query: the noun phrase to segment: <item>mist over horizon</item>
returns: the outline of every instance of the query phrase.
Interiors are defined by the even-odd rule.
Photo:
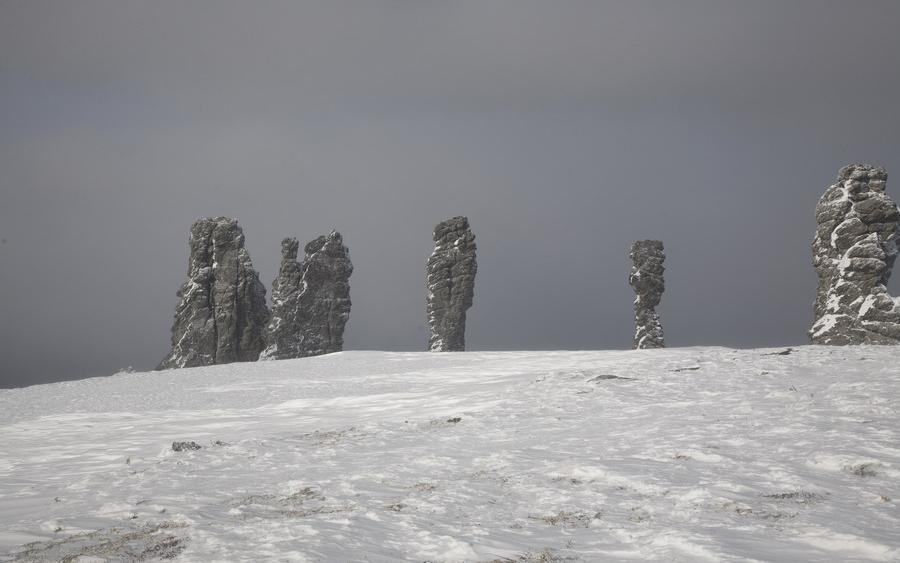
[[[659,310],[668,346],[720,345],[745,348],[807,344],[816,283],[810,252],[816,202],[844,165],[862,161],[888,169],[887,195],[900,202],[900,4],[891,1],[835,2],[563,2],[316,2],[158,1],[154,2],[15,0],[0,3],[0,312],[1,388],[111,374],[128,366],[149,371],[167,354],[177,290],[186,278],[189,225],[199,217],[234,216],[243,228],[250,255],[270,298],[284,236],[298,237],[301,245],[334,228],[342,233],[354,266],[345,350],[426,350],[425,269],[435,223],[458,214],[468,216],[478,245],[478,271],[466,335],[468,350],[630,349],[633,327],[628,251],[632,240],[654,238],[665,242],[666,288]],[[896,271],[888,290],[900,294]]]

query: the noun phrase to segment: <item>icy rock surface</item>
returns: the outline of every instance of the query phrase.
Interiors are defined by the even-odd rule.
[[[884,193],[887,175],[883,168],[860,164],[852,164],[841,169],[836,183],[828,188],[816,206],[817,231],[812,245],[813,261],[818,278],[817,294],[814,307],[815,319],[809,334],[813,343],[838,345],[857,344],[900,344],[900,304],[888,294],[886,287],[898,250],[898,225],[900,218],[897,205]]]
[[[433,351],[465,351],[465,335],[466,311],[473,305],[474,282],[477,269],[475,237],[469,228],[468,218],[459,216],[449,219],[438,224],[433,233],[435,248],[426,265],[427,301],[427,315],[430,328],[429,349]]]
[[[900,560],[900,471],[897,348],[879,346],[853,347],[801,346],[790,350],[739,350],[717,347],[624,351],[412,353],[350,352],[294,360],[244,363],[148,373],[134,373],[0,391],[0,561],[72,561],[93,556],[112,561],[156,561],[181,548],[176,561],[441,562],[749,562],[859,562]],[[194,440],[202,449],[173,452],[172,440]]]
[[[297,262],[299,243],[295,238],[285,238],[282,242],[282,261],[278,276],[273,283],[273,302],[272,317],[266,329],[267,348],[260,355],[260,360],[290,359],[337,352],[342,350],[344,329],[349,318],[351,306],[349,279],[354,270],[340,232],[332,231],[329,235],[316,238],[305,246],[305,257],[301,263]]]
[[[662,327],[655,307],[659,304],[665,288],[663,275],[665,269],[663,263],[665,259],[663,243],[657,240],[641,240],[633,242],[630,253],[632,264],[629,282],[637,295],[634,301],[635,321],[635,331],[633,347],[637,349],[665,347]]]
[[[172,349],[157,369],[180,368],[256,360],[264,346],[263,333],[269,317],[264,287],[254,269],[248,251],[244,248],[245,239],[241,228],[235,219],[224,217],[199,219],[191,226],[188,278],[178,292],[180,298],[172,330]]]

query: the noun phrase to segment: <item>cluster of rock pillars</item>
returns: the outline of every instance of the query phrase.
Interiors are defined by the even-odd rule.
[[[157,369],[179,368],[247,361],[299,358],[341,351],[351,307],[349,280],[353,270],[348,250],[337,230],[306,243],[302,260],[298,260],[299,241],[288,237],[281,242],[282,261],[272,288],[272,308],[268,308],[265,289],[245,247],[243,231],[234,218],[218,217],[198,220],[191,226],[188,276],[178,293],[180,298],[172,330],[172,349]],[[900,344],[900,299],[891,297],[886,288],[900,243],[900,209],[885,193],[887,175],[883,168],[854,163],[841,169],[836,183],[827,189],[816,207],[817,231],[811,248],[818,284],[814,308],[815,319],[809,334],[814,344]],[[464,351],[466,314],[473,303],[477,267],[475,238],[466,217],[454,217],[438,224],[433,231],[434,249],[426,264],[426,306],[430,335],[427,348],[432,351]],[[664,246],[659,240],[638,240],[631,246],[629,283],[634,290],[634,348],[664,348],[663,328],[656,310],[664,291]]]
[[[272,288],[272,308],[268,306],[264,287],[246,249],[243,231],[235,219],[226,217],[198,219],[190,228],[190,253],[187,279],[181,287],[172,330],[172,348],[157,369],[183,368],[244,361],[290,359],[337,352],[343,349],[343,334],[350,315],[351,305],[349,280],[353,271],[348,249],[337,230],[305,244],[303,259],[298,261],[299,243],[296,238],[285,238],[281,244],[282,262]],[[434,351],[462,351],[465,347],[466,312],[473,304],[475,275],[477,271],[475,238],[465,217],[455,217],[437,224],[434,230],[435,249],[427,263],[427,316],[431,328],[430,349]]]

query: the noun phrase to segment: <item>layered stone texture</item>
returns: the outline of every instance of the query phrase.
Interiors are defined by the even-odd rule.
[[[634,301],[635,329],[633,347],[637,349],[665,347],[663,331],[656,308],[659,304],[664,290],[664,262],[665,258],[663,243],[657,240],[639,240],[632,244],[630,255],[632,266],[629,278],[629,283],[637,294]]]
[[[826,190],[816,207],[817,231],[812,245],[813,263],[819,280],[814,308],[815,320],[809,333],[813,343],[838,345],[861,344],[900,344],[900,302],[889,295],[886,288],[898,250],[898,228],[900,213],[897,206],[885,193],[887,174],[883,168],[861,164],[851,164],[841,169],[836,182]]]
[[[433,233],[435,248],[426,265],[427,305],[427,317],[430,328],[429,349],[433,351],[465,351],[466,312],[473,305],[475,275],[477,270],[475,237],[470,229],[468,219],[460,216],[449,219],[438,224]]]
[[[278,276],[273,283],[273,307],[271,320],[266,328],[266,348],[260,355],[260,360],[290,359],[324,354],[341,351],[343,347],[343,333],[349,318],[351,306],[349,279],[354,270],[340,232],[332,231],[329,235],[316,238],[305,246],[305,256],[302,262],[297,261],[299,244],[296,238],[285,238],[282,242],[282,261]]]
[[[180,298],[172,329],[172,349],[157,369],[180,368],[256,360],[264,346],[264,330],[269,318],[264,287],[252,265],[242,230],[235,219],[224,217],[199,219],[191,226],[188,278],[178,292]]]

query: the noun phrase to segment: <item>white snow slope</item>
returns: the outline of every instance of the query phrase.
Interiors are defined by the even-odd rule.
[[[782,356],[771,350],[696,348],[639,351],[423,353],[348,352],[315,358],[131,374],[0,391],[0,561],[140,561],[166,557],[181,561],[863,561],[900,561],[900,347],[854,347],[802,347]],[[174,452],[172,441],[193,440],[203,449]]]

